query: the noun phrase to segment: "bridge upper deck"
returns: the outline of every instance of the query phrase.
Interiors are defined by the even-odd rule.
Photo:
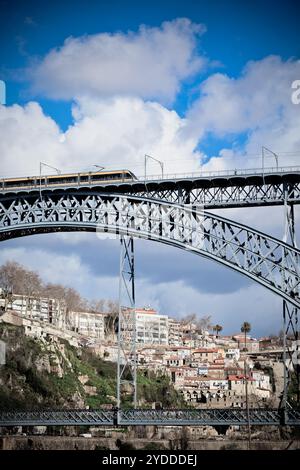
[[[285,197],[289,203],[300,204],[300,166],[275,168],[227,170],[216,172],[181,174],[166,174],[162,176],[150,176],[124,181],[98,181],[82,182],[78,179],[75,183],[46,184],[40,185],[39,177],[34,177],[35,181],[33,185],[26,187],[5,188],[0,178],[0,198],[24,195],[29,196],[38,192],[63,194],[81,191],[88,193],[102,192],[116,194],[125,194],[143,197],[154,198],[176,203],[203,204],[211,209],[215,208],[230,207],[278,205],[283,204]]]

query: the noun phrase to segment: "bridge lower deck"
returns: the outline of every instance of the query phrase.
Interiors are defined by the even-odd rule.
[[[169,426],[227,426],[234,425],[243,426],[248,424],[248,415],[246,409],[203,409],[169,410],[130,409],[132,410],[47,410],[25,411],[4,411],[0,412],[0,426],[4,427],[15,426],[30,426],[39,425],[54,426],[58,425],[63,426],[73,425],[98,426],[123,426],[146,425]],[[249,409],[249,424],[257,426],[273,425],[278,426],[283,425],[296,426],[300,426],[300,410],[290,409],[284,413],[283,410],[273,409]]]

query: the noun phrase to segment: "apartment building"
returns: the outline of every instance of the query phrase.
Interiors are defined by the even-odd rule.
[[[36,320],[49,323],[59,328],[65,328],[66,310],[66,306],[64,302],[59,300],[45,297],[32,296],[28,296],[16,294],[13,294],[7,299],[0,297],[0,307],[4,310],[12,310],[18,315],[32,320]]]
[[[104,340],[105,336],[105,315],[101,313],[77,312],[72,311],[68,313],[67,318],[67,322],[68,328],[84,336],[91,338],[95,338],[100,340]]]
[[[183,333],[182,324],[180,321],[170,318],[168,318],[168,342],[170,346],[182,346],[183,344]]]
[[[168,316],[159,314],[155,310],[148,308],[143,308],[141,309],[136,309],[136,331],[137,343],[145,344],[149,344],[168,345],[169,340],[168,321]]]

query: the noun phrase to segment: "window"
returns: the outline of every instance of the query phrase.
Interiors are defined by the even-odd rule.
[[[48,177],[48,184],[61,184],[76,183],[77,181],[77,175],[75,175],[73,176],[68,177],[66,176]]]

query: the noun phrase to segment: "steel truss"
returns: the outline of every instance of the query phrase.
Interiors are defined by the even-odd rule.
[[[248,227],[228,220],[217,215],[204,212],[186,206],[169,204],[164,202],[103,194],[95,196],[84,195],[57,197],[44,196],[43,201],[38,198],[29,199],[22,197],[9,199],[0,203],[0,239],[4,240],[19,236],[45,232],[82,230],[103,231],[152,240],[171,245],[214,260],[247,276],[276,293],[296,307],[300,305],[299,293],[300,271],[300,251],[296,248]]]
[[[113,194],[115,193],[142,198],[152,198],[166,201],[171,203],[201,205],[211,209],[231,207],[241,207],[283,205],[286,201],[290,204],[300,204],[300,167],[287,168],[271,171],[267,170],[261,173],[257,170],[249,171],[245,170],[237,174],[227,172],[208,176],[202,175],[195,176],[183,175],[174,175],[169,178],[159,178],[146,181],[140,180],[121,182],[98,183],[94,182],[69,185],[43,188],[42,193],[54,194],[60,191],[64,191],[69,195],[82,191],[92,194],[104,192]],[[38,193],[40,187],[24,189],[2,189],[0,183],[0,198],[15,194],[24,194],[28,197]]]
[[[285,412],[287,411],[290,406],[288,394],[294,374],[296,393],[296,401],[299,407],[300,399],[300,340],[298,318],[299,309],[294,305],[290,305],[284,298],[283,303],[283,342],[284,384],[284,388],[281,402],[281,406]],[[297,247],[295,230],[294,205],[288,202],[288,187],[286,187],[285,198],[285,226],[284,241],[289,243],[293,247]],[[296,296],[299,292],[299,285],[295,292]]]
[[[118,425],[123,426],[146,425],[169,426],[181,426],[185,425],[196,426],[228,426],[233,425],[246,426],[248,423],[247,413],[245,409],[198,409],[176,410],[158,410],[140,409],[120,410],[117,409],[113,410],[96,410],[30,411],[0,411],[0,427],[19,426],[48,425],[72,425],[101,426],[114,426]],[[275,425],[279,425],[283,424],[282,415],[281,411],[277,409],[249,409],[250,424],[256,426]],[[287,410],[285,424],[292,426],[300,426],[300,410]]]
[[[133,238],[122,235],[121,240],[119,288],[119,306],[118,329],[118,350],[117,395],[117,407],[120,408],[122,404],[122,398],[127,398],[136,409],[137,401],[136,368],[136,325],[135,302],[134,265],[134,243]]]
[[[289,203],[300,204],[300,183],[295,183],[289,186],[289,191],[287,195],[285,191],[286,184],[280,183],[241,185],[233,185],[231,182],[219,184],[216,182],[200,187],[193,188],[193,185],[187,185],[182,181],[165,188],[161,185],[148,184],[146,188],[134,190],[134,186],[128,190],[123,191],[130,196],[158,199],[174,203],[185,204],[202,205],[209,209],[262,206],[283,205],[286,197]]]
[[[299,425],[299,412],[289,408],[287,400],[287,388],[290,377],[289,370],[295,354],[288,346],[287,337],[292,334],[296,345],[296,355],[299,351],[298,334],[298,321],[300,269],[299,265],[300,253],[295,244],[294,231],[293,204],[300,202],[300,184],[273,183],[260,185],[196,188],[188,189],[183,185],[161,190],[149,189],[137,192],[138,197],[107,193],[96,193],[92,191],[43,192],[42,199],[35,193],[28,194],[0,195],[0,240],[38,233],[81,230],[110,232],[121,235],[118,377],[118,411],[93,411],[81,410],[30,412],[10,412],[0,415],[0,425],[33,424],[95,424],[99,425],[122,424],[192,425],[249,424],[244,410],[121,410],[122,388],[131,387],[133,403],[136,408],[136,383],[134,273],[133,237],[144,238],[172,245],[217,261],[247,276],[281,296],[284,300],[285,386],[281,410],[250,410],[250,424],[283,424]],[[204,204],[212,208],[280,204],[284,202],[286,209],[286,240],[282,242],[250,228],[218,216],[202,212],[198,206]],[[299,393],[299,362],[296,366]],[[148,195],[154,199],[140,197]],[[161,201],[157,198],[163,198],[168,201]]]

